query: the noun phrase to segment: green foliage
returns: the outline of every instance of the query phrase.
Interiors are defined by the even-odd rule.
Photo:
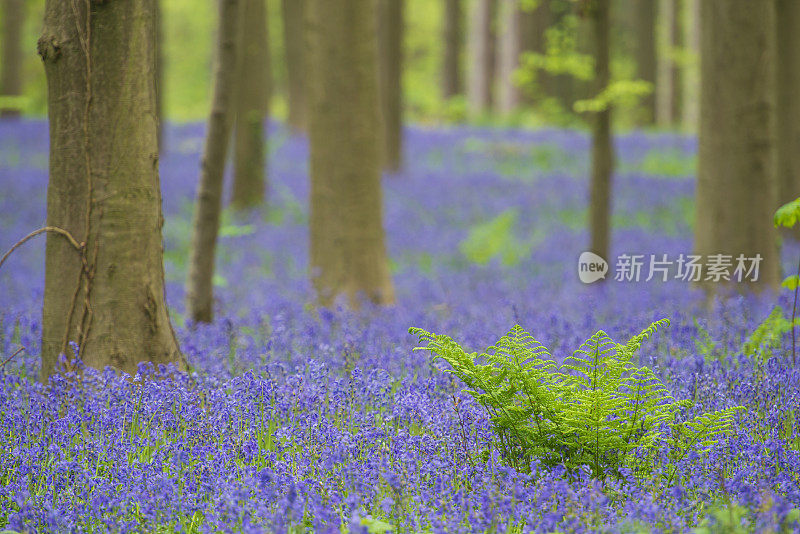
[[[690,450],[705,451],[729,431],[739,407],[701,415],[682,423],[677,420],[682,408],[689,407],[689,401],[676,401],[649,367],[635,367],[631,360],[644,341],[668,321],[664,319],[656,322],[624,344],[617,344],[602,330],[593,335],[558,366],[546,348],[518,325],[482,353],[466,353],[460,345],[447,336],[434,334],[418,328],[409,329],[428,345],[414,350],[428,350],[450,365],[448,372],[456,376],[467,386],[465,391],[486,409],[497,437],[496,444],[506,462],[517,469],[528,470],[532,460],[537,459],[547,466],[563,465],[569,469],[589,466],[596,477],[619,476],[621,468],[628,467],[639,477],[652,472],[657,452],[668,445],[674,465],[683,459]],[[675,475],[676,465],[668,478]]]
[[[774,223],[777,228],[781,226],[789,228],[793,227],[800,219],[800,197],[794,200],[781,206],[776,212],[774,216]]]
[[[460,250],[468,260],[480,264],[485,264],[493,258],[500,256],[504,265],[515,265],[524,257],[530,253],[531,245],[520,242],[515,236],[513,232],[518,216],[518,209],[508,209],[494,218],[476,225],[471,228],[468,235],[460,244]]]
[[[741,505],[729,502],[727,500],[715,503],[708,508],[706,518],[693,530],[693,534],[746,534],[758,530],[758,524],[754,519],[750,510]],[[800,510],[796,508],[790,511],[783,520],[780,529],[776,532],[793,532],[793,525],[800,519]],[[769,510],[770,503],[768,500],[763,506]]]
[[[765,363],[774,352],[780,348],[783,339],[786,334],[791,331],[791,321],[785,317],[784,311],[781,306],[776,306],[769,315],[750,335],[745,342],[742,349],[743,354],[751,358],[756,362]]]
[[[631,107],[636,105],[641,98],[649,94],[653,91],[653,87],[652,83],[642,80],[619,80],[610,82],[599,94],[592,98],[576,101],[573,106],[575,111],[579,113],[592,112],[599,112],[607,109],[612,106],[617,107]]]

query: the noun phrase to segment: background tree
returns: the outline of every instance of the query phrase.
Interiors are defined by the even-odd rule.
[[[285,56],[288,84],[288,114],[287,123],[296,132],[305,130],[307,121],[306,114],[306,73],[304,43],[304,7],[307,0],[282,0],[284,38]]]
[[[470,18],[468,46],[469,62],[467,94],[471,114],[478,115],[488,112],[492,105],[493,100],[492,95],[494,76],[493,44],[494,34],[492,26],[495,0],[475,0]]]
[[[701,92],[697,189],[696,193],[695,252],[702,255],[721,254],[750,257],[760,254],[763,259],[759,272],[758,286],[776,286],[779,279],[779,263],[773,217],[777,202],[774,174],[772,131],[771,127],[774,104],[773,44],[772,39],[775,26],[774,1],[754,2],[748,0],[702,0],[701,5]],[[707,283],[704,288],[711,291],[714,287]]]
[[[683,126],[689,132],[696,133],[699,121],[699,94],[700,86],[699,71],[700,37],[699,5],[701,0],[685,0],[683,24],[684,30],[684,62],[682,75],[683,87],[683,93],[681,109]]]
[[[681,4],[679,0],[659,0],[658,52],[657,71],[656,118],[659,125],[666,126],[673,126],[680,120],[681,88],[681,69],[676,59],[682,43],[681,22]]]
[[[613,141],[611,135],[611,108],[610,104],[594,114],[592,128],[592,162],[589,217],[590,231],[590,250],[604,258],[609,258],[611,198],[611,177],[614,166]],[[587,5],[593,33],[595,68],[595,94],[599,96],[610,83],[610,0],[591,0]]]
[[[42,329],[42,357],[41,380],[46,381],[55,371],[58,354],[68,351],[67,341],[77,342],[82,361],[95,369],[110,365],[132,374],[140,361],[184,365],[169,320],[164,294],[164,279],[161,230],[163,222],[159,181],[155,89],[155,5],[153,1],[96,3],[47,0],[43,30],[38,46],[47,76],[50,131],[50,177],[47,196],[47,225],[65,230],[83,245],[77,248],[65,236],[50,232],[47,237],[45,287]]]
[[[377,0],[378,22],[378,39],[380,94],[384,144],[383,151],[384,168],[390,171],[398,171],[402,166],[402,112],[403,24],[403,0]]]
[[[656,88],[656,15],[657,2],[653,0],[635,0],[634,10],[635,18],[635,55],[637,71],[637,78],[651,83]],[[642,104],[644,111],[640,123],[646,125],[653,124],[656,116],[655,100],[655,91],[643,97]]]
[[[201,164],[201,170],[192,226],[193,230],[186,288],[186,312],[192,320],[200,322],[211,322],[213,318],[213,280],[216,244],[219,228],[224,173],[232,120],[232,101],[236,71],[238,48],[237,30],[240,26],[240,0],[219,0],[219,30],[217,34],[217,51],[212,104]]]
[[[442,68],[442,97],[448,99],[463,93],[462,63],[461,58],[463,46],[463,17],[461,0],[445,0],[445,8],[443,30],[444,54]]]
[[[235,115],[234,140],[234,172],[231,203],[233,207],[240,210],[260,205],[265,199],[267,186],[266,181],[265,122],[267,117],[271,82],[267,22],[267,13],[265,0],[239,0],[242,4],[241,28],[238,34],[239,38],[235,87],[236,94],[233,109]]]
[[[25,17],[25,0],[3,0],[0,4],[3,19],[2,30],[2,56],[0,56],[0,102],[7,97],[20,97],[22,93],[22,68],[23,64],[22,45],[22,33]],[[14,117],[20,115],[20,107],[11,101],[7,104],[0,104],[0,117]]]
[[[778,206],[800,197],[800,2],[789,0],[776,0],[776,27],[775,31],[777,48],[776,121],[777,164],[778,198]]]
[[[310,270],[321,304],[329,306],[340,293],[346,295],[351,305],[357,308],[360,294],[376,303],[387,304],[395,299],[385,249],[382,215],[380,126],[375,26],[376,20],[375,3],[371,0],[309,0],[307,4],[307,47],[311,193],[310,200]]]

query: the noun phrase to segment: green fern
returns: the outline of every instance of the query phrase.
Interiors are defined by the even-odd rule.
[[[703,415],[682,423],[676,422],[681,410],[689,405],[689,401],[677,401],[649,368],[633,366],[632,359],[643,343],[659,328],[668,324],[666,319],[654,323],[623,345],[615,342],[602,330],[592,336],[558,366],[548,350],[518,325],[481,353],[468,353],[448,336],[434,334],[418,328],[408,330],[427,345],[414,350],[428,350],[449,364],[448,372],[456,376],[467,386],[464,390],[486,409],[497,438],[495,444],[508,464],[520,470],[528,470],[532,459],[537,459],[547,466],[563,465],[569,469],[588,466],[596,477],[619,476],[621,467],[628,467],[641,477],[653,470],[657,452],[668,445],[675,466],[692,450],[706,450],[732,428],[735,414],[739,407]],[[670,483],[676,472],[673,468],[668,476]]]

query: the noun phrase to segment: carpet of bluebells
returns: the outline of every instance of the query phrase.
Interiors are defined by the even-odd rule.
[[[191,325],[183,316],[183,288],[203,129],[199,124],[169,127],[160,171],[164,202],[167,294],[175,328],[193,372],[186,376],[143,365],[132,381],[111,372],[86,371],[84,383],[56,377],[47,388],[37,383],[45,239],[34,240],[15,252],[0,274],[0,363],[22,348],[0,371],[0,531],[27,532],[643,532],[792,532],[800,503],[800,371],[792,367],[790,336],[785,336],[757,361],[742,352],[743,342],[776,304],[791,310],[789,293],[720,297],[709,303],[684,280],[616,282],[611,272],[605,284],[583,285],[577,277],[577,258],[586,246],[589,141],[580,132],[409,128],[404,172],[384,177],[384,217],[397,301],[391,308],[317,309],[307,274],[308,208],[307,143],[275,124],[270,127],[269,210],[243,218],[225,213],[215,282],[217,318],[212,325]],[[640,350],[640,364],[651,367],[678,399],[693,399],[697,412],[744,405],[730,439],[682,461],[675,483],[666,488],[661,477],[592,480],[588,471],[545,470],[534,462],[528,474],[505,468],[498,454],[482,455],[493,435],[486,414],[430,356],[407,331],[412,325],[452,336],[470,350],[483,350],[518,322],[561,359],[600,328],[621,342],[663,316],[672,321]],[[691,254],[696,139],[672,134],[631,133],[617,137],[619,167],[614,181],[613,254]],[[48,142],[46,122],[0,122],[0,250],[45,222]],[[784,247],[784,271],[789,273],[800,250],[791,242]]]

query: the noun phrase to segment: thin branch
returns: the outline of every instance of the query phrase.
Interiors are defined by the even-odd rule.
[[[43,233],[52,232],[64,236],[78,253],[82,253],[83,247],[69,232],[61,228],[52,226],[48,226],[36,230],[27,235],[12,246],[4,255],[0,260],[0,267],[14,251],[23,244],[34,237]]]
[[[9,361],[22,352],[26,350],[27,349],[23,346],[22,346],[10,356],[0,364],[0,370],[2,370]]]

